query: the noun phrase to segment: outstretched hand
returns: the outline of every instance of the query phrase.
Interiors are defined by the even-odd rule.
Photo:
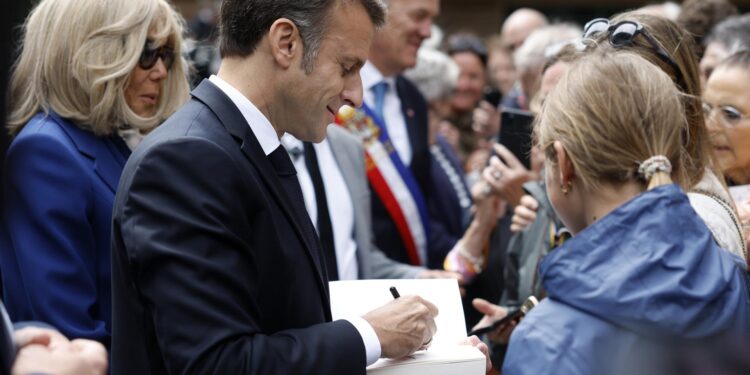
[[[503,318],[508,314],[508,310],[501,306],[493,304],[481,298],[475,298],[472,302],[473,307],[485,315],[483,317],[472,329],[472,331],[481,328],[486,327]],[[510,335],[517,324],[517,320],[512,320],[506,324],[497,327],[494,331],[488,333],[487,336],[491,341],[499,343],[506,343],[509,341]]]

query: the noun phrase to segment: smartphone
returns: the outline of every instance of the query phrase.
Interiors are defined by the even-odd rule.
[[[512,152],[527,169],[530,169],[530,157],[532,141],[532,126],[534,119],[533,113],[527,111],[514,109],[504,108],[501,113],[501,130],[498,136],[498,143],[502,144]]]
[[[468,336],[476,335],[479,336],[493,331],[500,327],[520,318],[524,316],[540,303],[535,296],[529,296],[520,307],[509,311],[507,315],[503,318],[494,322],[488,326],[479,328],[468,333]]]
[[[512,321],[517,319],[522,316],[521,309],[517,309],[508,313],[505,317],[494,322],[490,325],[469,332],[468,336],[474,335],[479,336],[493,331],[500,327],[505,325]]]

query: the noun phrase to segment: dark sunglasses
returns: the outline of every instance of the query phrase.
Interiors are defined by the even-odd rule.
[[[605,18],[598,18],[588,22],[584,27],[583,39],[593,39],[598,35],[605,32],[608,33],[608,40],[611,45],[616,48],[620,48],[633,45],[637,35],[642,35],[652,48],[656,55],[671,67],[676,75],[679,87],[684,89],[684,78],[681,70],[677,64],[644,27],[640,23],[633,21],[622,21],[616,24],[610,24],[609,20]]]
[[[175,60],[175,53],[173,48],[165,45],[157,48],[152,48],[153,41],[148,39],[147,40],[139,59],[138,64],[142,69],[147,70],[152,68],[156,64],[159,59],[161,59],[166,69],[170,70]]]

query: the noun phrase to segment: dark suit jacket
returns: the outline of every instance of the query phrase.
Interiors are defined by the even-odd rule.
[[[206,80],[192,92],[193,98],[142,143],[126,165],[115,204],[113,230],[113,321],[112,374],[307,374],[318,373],[365,374],[365,349],[358,331],[347,321],[331,322],[328,293],[316,237],[305,236],[300,217],[291,207],[299,202],[290,202],[276,173],[242,115],[226,95]]]
[[[32,118],[15,138],[7,154],[7,167],[3,182],[5,191],[3,216],[5,227],[0,232],[0,266],[3,272],[4,296],[10,317],[14,320],[36,320],[52,324],[68,337],[94,339],[108,346],[110,340],[111,294],[110,239],[113,201],[121,173],[130,152],[119,137],[99,137],[54,113],[39,113]]]
[[[402,105],[402,110],[407,128],[412,152],[412,159],[409,167],[415,178],[429,207],[430,195],[430,171],[431,159],[428,142],[428,115],[427,105],[424,98],[415,85],[402,76],[396,76],[396,90]],[[372,206],[373,228],[376,245],[390,258],[403,263],[409,263],[407,252],[396,226],[382,202],[377,195],[373,193]],[[428,230],[427,260],[428,264],[442,264],[443,257],[455,244],[456,238],[447,234],[441,224],[431,218]]]

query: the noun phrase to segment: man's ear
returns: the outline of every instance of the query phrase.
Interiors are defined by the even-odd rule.
[[[289,68],[298,55],[302,53],[302,43],[298,28],[291,20],[284,18],[279,18],[271,26],[267,36],[270,46],[272,55],[277,64],[285,69]]]
[[[559,175],[560,181],[563,186],[569,186],[575,178],[575,169],[573,164],[567,152],[560,141],[555,141],[553,145],[555,152],[557,160],[557,171],[556,171]]]

